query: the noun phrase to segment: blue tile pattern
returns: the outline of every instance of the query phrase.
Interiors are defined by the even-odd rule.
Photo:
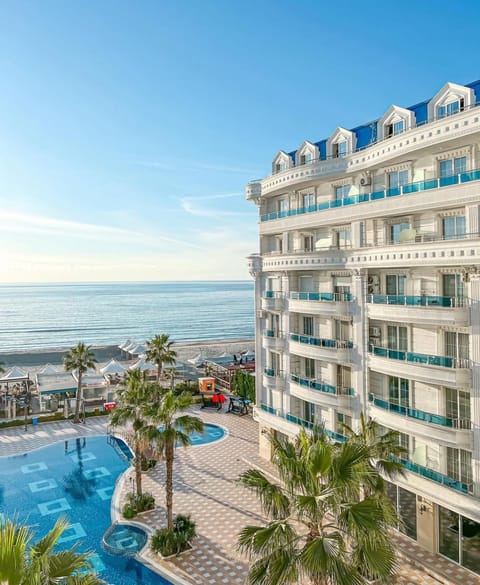
[[[96,490],[97,495],[98,494],[102,501],[110,500],[112,496],[114,490],[114,486],[111,486],[107,487]]]
[[[36,462],[38,463],[34,463],[21,466],[21,469],[22,473],[27,474],[36,472],[46,470],[48,469],[47,465],[43,462]]]
[[[71,509],[71,506],[65,498],[60,498],[60,499],[48,501],[43,503],[37,504],[37,506],[42,516],[53,514],[65,511]]]
[[[28,484],[30,489],[32,493],[35,493],[47,490],[57,488],[57,482],[53,479],[46,479],[44,480],[32,482]]]
[[[94,469],[86,470],[83,472],[83,476],[88,480],[96,479],[111,475],[110,471],[105,467],[99,467]]]
[[[59,544],[72,541],[77,540],[81,538],[86,537],[86,532],[83,527],[81,523],[73,523],[65,530],[63,534],[58,541]]]
[[[82,452],[78,453],[71,454],[70,457],[74,463],[85,462],[91,461],[96,459],[96,457],[93,453],[89,452]]]

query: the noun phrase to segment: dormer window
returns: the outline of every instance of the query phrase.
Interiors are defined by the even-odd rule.
[[[405,124],[404,120],[399,120],[399,121],[389,124],[388,123],[385,127],[385,138],[386,138],[400,134],[404,132],[405,128]]]
[[[472,88],[451,83],[447,83],[443,87],[428,103],[428,112],[429,120],[442,119],[456,114],[461,112],[475,104],[475,96]]]
[[[286,169],[286,165],[285,162],[279,162],[281,163],[276,163],[275,168],[275,172],[281,172]]]
[[[312,154],[310,153],[305,153],[300,156],[300,163],[301,165],[310,164],[312,161]]]
[[[339,127],[327,141],[327,157],[332,158],[343,158],[354,152],[356,147],[356,135],[351,131]]]
[[[342,141],[333,145],[333,156],[336,158],[342,158],[346,156],[348,151],[348,148],[347,141]]]
[[[278,173],[286,170],[291,167],[293,162],[291,157],[292,156],[283,151],[280,151],[275,158],[272,163],[272,173]]]
[[[437,107],[437,118],[439,119],[451,116],[465,109],[465,100],[462,98],[454,101],[447,104],[443,105]]]

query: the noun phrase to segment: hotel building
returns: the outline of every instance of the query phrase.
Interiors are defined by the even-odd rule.
[[[361,413],[396,431],[407,452],[403,461],[406,473],[388,487],[405,524],[400,529],[428,550],[440,553],[480,575],[480,106],[480,81],[464,86],[448,83],[432,98],[411,107],[391,106],[379,120],[349,130],[339,126],[329,138],[316,142],[305,141],[295,152],[280,151],[273,161],[270,176],[247,184],[246,195],[259,209],[259,253],[249,256],[249,269],[255,280],[256,318],[257,402],[254,415],[260,426],[260,455],[269,458],[269,444],[262,431],[270,429],[280,435],[291,436],[314,423],[322,423],[333,440],[343,441],[341,422],[358,428]]]

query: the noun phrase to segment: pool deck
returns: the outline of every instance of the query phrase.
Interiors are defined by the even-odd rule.
[[[271,464],[258,457],[258,427],[250,415],[241,417],[223,412],[195,410],[204,422],[221,425],[228,430],[228,437],[220,442],[178,450],[174,470],[174,513],[189,513],[196,523],[198,536],[192,550],[168,561],[160,561],[158,556],[147,550],[144,554],[147,563],[165,569],[181,578],[177,582],[207,585],[239,585],[245,582],[249,563],[236,552],[236,536],[245,525],[265,522],[256,497],[236,482],[240,473],[252,467],[260,468],[272,474],[276,473]],[[398,585],[454,585],[479,585],[480,578],[437,555],[428,553],[411,540],[397,534],[395,538],[401,555],[397,581]],[[26,433],[21,427],[0,430],[0,455],[14,455],[70,438],[106,434],[108,418],[87,419],[86,424],[74,425],[70,422],[45,423],[37,427],[30,426]],[[144,475],[144,491],[151,491],[156,499],[156,509],[137,516],[135,520],[155,529],[164,525],[164,466],[160,464]],[[118,484],[120,501],[130,487],[129,470],[123,481]]]

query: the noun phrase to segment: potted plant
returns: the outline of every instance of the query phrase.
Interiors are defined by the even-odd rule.
[[[196,525],[191,519],[189,515],[178,515],[174,520],[173,529],[164,528],[157,530],[152,538],[151,545],[151,549],[155,552],[160,553],[165,558],[176,556],[192,548],[191,541],[196,537]]]

